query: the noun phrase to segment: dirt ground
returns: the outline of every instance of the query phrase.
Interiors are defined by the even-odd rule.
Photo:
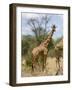
[[[34,72],[32,72],[31,67],[26,67],[26,64],[24,63],[26,63],[24,59],[22,61],[22,67],[21,70],[22,68],[21,72],[21,76],[24,77],[38,76],[47,76],[58,75],[62,75],[63,73],[63,58],[60,58],[60,67],[59,69],[59,64],[55,61],[57,61],[55,57],[51,58],[53,57],[48,57],[46,61],[46,66],[44,71],[42,71],[42,66],[40,65],[36,65],[36,68]]]

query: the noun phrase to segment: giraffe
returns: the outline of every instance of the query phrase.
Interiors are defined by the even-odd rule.
[[[60,70],[60,69],[64,69],[60,66],[60,58],[62,57],[63,59],[63,38],[59,41],[58,45],[57,43],[55,47],[56,59],[57,59],[56,62],[58,64],[59,68],[56,74],[57,76],[58,74]]]
[[[48,46],[52,38],[53,34],[56,30],[55,31],[56,27],[54,24],[52,27],[52,29],[48,36],[46,40],[42,42],[39,46],[35,47],[32,51],[32,71],[34,71],[35,66],[35,62],[39,57],[40,53],[41,55],[42,57],[43,55],[43,63],[42,68],[43,72],[46,65],[46,60],[48,52]]]

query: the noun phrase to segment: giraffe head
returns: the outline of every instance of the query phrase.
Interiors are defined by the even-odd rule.
[[[54,24],[52,27],[52,31],[55,32],[56,30],[56,26]]]

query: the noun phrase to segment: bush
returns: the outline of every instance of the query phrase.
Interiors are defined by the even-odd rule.
[[[28,53],[25,57],[26,61],[26,65],[28,66],[32,66],[32,56],[31,51],[28,51]]]
[[[50,49],[48,53],[48,57],[55,57],[55,50],[54,49]]]
[[[29,47],[29,42],[26,40],[22,40],[22,56],[27,54]]]

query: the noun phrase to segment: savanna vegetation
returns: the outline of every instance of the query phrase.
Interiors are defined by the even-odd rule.
[[[35,18],[31,19],[33,18],[29,19],[28,24],[31,28],[31,31],[35,34],[33,35],[22,35],[22,41],[21,42],[22,48],[21,52],[22,51],[21,53],[22,57],[22,73],[23,71],[25,75],[26,72],[26,75],[29,76],[31,75],[31,68],[32,64],[32,57],[31,52],[33,49],[33,48],[37,46],[42,42],[48,37],[49,32],[47,32],[47,28],[48,30],[47,26],[51,17],[43,16],[45,17],[42,17],[41,21],[37,19],[33,19]],[[63,50],[60,50],[59,49],[57,53],[56,53],[55,49],[54,49],[57,43],[59,43],[62,38],[62,37],[54,39],[53,40],[53,37],[49,45],[48,44],[48,49],[49,53],[48,51],[48,57],[52,57],[50,58],[55,57],[55,54],[56,56],[59,51],[59,53],[61,53],[63,52]],[[40,65],[42,61],[43,60],[40,60]],[[28,74],[30,74],[30,75],[27,75]],[[22,75],[23,77],[23,74]]]

